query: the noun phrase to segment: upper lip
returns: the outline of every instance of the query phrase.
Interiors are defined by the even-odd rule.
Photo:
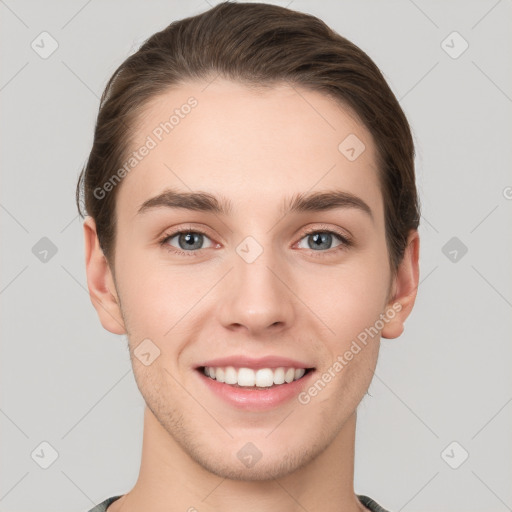
[[[268,368],[291,367],[298,369],[302,368],[306,369],[314,367],[306,363],[294,359],[277,356],[267,356],[260,358],[253,358],[246,355],[235,355],[227,357],[219,358],[206,361],[196,366],[196,368],[207,367],[224,367],[231,366],[239,368],[243,367],[248,368]]]

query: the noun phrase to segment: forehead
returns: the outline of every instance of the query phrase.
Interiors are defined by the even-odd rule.
[[[365,202],[373,204],[378,213],[382,211],[382,201],[376,165],[376,151],[371,134],[353,112],[325,94],[286,84],[259,88],[218,79],[210,83],[203,82],[182,84],[152,99],[138,118],[131,149],[134,153],[117,199],[118,215],[133,217],[143,202],[169,188],[190,192],[201,190],[231,198],[236,213],[242,213],[248,205],[261,206],[268,210],[282,207],[282,197],[319,190],[345,190],[363,198]]]

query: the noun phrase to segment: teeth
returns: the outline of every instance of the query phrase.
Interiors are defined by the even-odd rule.
[[[275,385],[283,384],[285,381],[285,372],[284,368],[277,368],[274,372],[274,376],[273,380]]]
[[[272,369],[258,369],[255,375],[255,383],[257,387],[269,387],[274,384],[273,380],[274,376]]]
[[[246,368],[240,368],[238,371],[238,382],[237,382],[240,386],[244,386],[251,387],[255,385],[255,373],[252,369]]]
[[[291,382],[299,379],[304,375],[306,370],[303,368],[288,368],[280,367],[275,369],[265,368],[255,370],[244,367],[237,369],[232,366],[226,367],[205,367],[203,373],[219,382],[244,387],[269,387]]]
[[[225,373],[225,378],[224,382],[227,384],[232,384],[230,385],[237,384],[238,379],[237,372],[234,367],[231,367],[231,366],[226,368]]]

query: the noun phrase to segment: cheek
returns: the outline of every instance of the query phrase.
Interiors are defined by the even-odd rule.
[[[358,335],[361,331],[375,323],[385,306],[389,282],[389,274],[386,266],[376,258],[362,256],[358,259],[354,258],[352,264],[342,265],[307,273],[297,277],[301,290],[298,295],[305,298],[306,303],[314,314],[321,319],[330,330],[336,340],[348,340]]]
[[[213,276],[199,270],[199,266],[183,265],[172,266],[161,261],[152,261],[142,253],[133,252],[130,256],[124,258],[118,269],[119,281],[121,285],[120,292],[125,320],[128,319],[131,332],[137,336],[161,338],[173,328],[182,318],[185,323],[202,297],[207,291],[209,287],[208,283],[213,282]]]
[[[340,419],[355,408],[363,397],[369,386],[377,363],[380,341],[380,329],[375,330],[376,323],[383,311],[387,289],[387,275],[384,268],[375,267],[372,271],[368,264],[351,266],[332,274],[320,281],[316,280],[316,284],[323,284],[316,291],[312,298],[314,307],[310,307],[329,329],[318,335],[316,342],[319,354],[324,353],[323,366],[324,375],[319,378],[327,383],[329,390],[323,396],[331,395],[338,404],[337,414]],[[330,291],[322,294],[322,289]],[[321,408],[321,398],[317,406]]]

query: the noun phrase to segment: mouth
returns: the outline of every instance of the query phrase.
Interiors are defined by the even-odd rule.
[[[310,365],[311,359],[297,359],[275,354],[271,354],[261,357],[253,357],[246,354],[233,354],[228,356],[201,361],[194,368],[194,373],[198,376],[199,385],[213,404],[219,400],[233,408],[246,412],[253,411],[266,411],[271,410],[290,402],[300,394],[314,379],[317,372],[315,367]]]
[[[265,368],[257,368],[226,366],[201,366],[195,369],[209,379],[229,386],[233,388],[241,388],[247,390],[259,391],[272,389],[288,385],[300,380],[315,370],[315,368],[303,368],[287,367]]]

